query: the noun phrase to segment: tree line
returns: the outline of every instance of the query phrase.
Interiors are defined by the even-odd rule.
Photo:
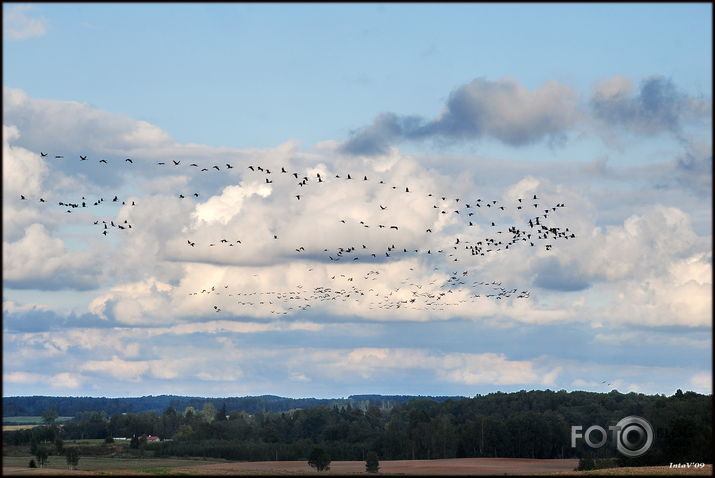
[[[39,416],[46,410],[54,410],[61,416],[75,416],[78,412],[93,411],[103,411],[109,416],[119,413],[154,411],[160,413],[170,407],[176,410],[183,410],[187,407],[201,408],[207,402],[218,408],[225,404],[229,410],[240,410],[251,414],[259,412],[281,412],[309,408],[320,405],[328,407],[343,406],[360,407],[364,409],[374,406],[381,408],[389,408],[416,398],[427,398],[440,402],[450,399],[458,399],[464,397],[432,396],[425,397],[404,395],[352,395],[346,398],[319,399],[315,398],[289,398],[270,395],[220,398],[213,398],[167,395],[128,397],[123,398],[28,396],[3,397],[3,414],[5,418],[16,416]]]
[[[611,440],[603,448],[591,449],[581,440],[576,448],[571,448],[571,426],[580,425],[584,430],[593,424],[607,428],[627,416],[635,415],[645,418],[653,426],[654,438],[652,448],[640,458],[619,458],[621,463],[637,465],[676,462],[712,462],[712,396],[680,391],[669,397],[662,395],[553,391],[548,390],[480,395],[471,398],[449,399],[440,402],[430,399],[413,399],[390,408],[341,406],[317,406],[285,412],[249,412],[230,409],[224,402],[217,408],[213,402],[206,402],[199,408],[189,406],[182,410],[168,407],[161,412],[118,413],[109,416],[104,412],[79,412],[72,422],[50,428],[63,439],[158,436],[163,442],[143,442],[141,446],[156,456],[200,456],[242,460],[304,460],[317,445],[327,452],[333,460],[366,460],[368,452],[375,452],[380,460],[486,457],[557,458],[620,456]],[[52,433],[49,426],[34,429],[3,432],[5,444],[23,445],[38,439],[36,435]]]

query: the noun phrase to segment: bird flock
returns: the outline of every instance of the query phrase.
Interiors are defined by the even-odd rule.
[[[265,305],[275,306],[270,313],[283,314],[310,308],[313,302],[353,302],[371,309],[392,310],[397,309],[439,310],[476,300],[526,299],[530,297],[530,291],[503,287],[500,281],[480,280],[468,266],[485,255],[502,254],[519,247],[536,248],[551,251],[557,241],[576,239],[576,235],[569,229],[552,224],[560,209],[566,207],[563,202],[547,203],[537,194],[516,198],[511,204],[485,197],[462,197],[419,190],[408,184],[391,184],[364,174],[289,171],[285,165],[270,166],[253,164],[246,167],[242,176],[262,183],[290,186],[286,199],[303,205],[314,191],[329,188],[339,182],[374,186],[380,198],[367,206],[375,208],[372,220],[348,214],[334,218],[335,228],[346,228],[353,241],[333,249],[319,244],[293,244],[294,256],[322,260],[331,263],[367,263],[376,266],[364,275],[346,273],[332,275],[328,284],[310,288],[300,285],[284,290],[249,292],[238,290],[230,284],[214,285],[188,294],[195,296],[224,296],[233,298],[235,305],[250,308]],[[370,284],[381,274],[380,265],[406,258],[417,258],[433,264],[440,261],[454,264],[441,270],[439,266],[432,268],[450,278],[445,280],[433,277],[429,282],[420,283],[408,275],[393,291]],[[399,220],[404,218],[402,206],[419,197],[430,204],[425,227],[416,233],[413,222],[404,228]],[[56,203],[70,213],[77,209],[98,207],[107,204],[137,206],[137,200],[123,199],[114,194],[112,199],[97,198],[65,199]],[[200,174],[220,174],[236,168],[229,163],[200,166],[196,163],[173,159],[156,163],[157,167],[187,170],[193,168]],[[203,248],[232,247],[239,251],[246,243],[246,238],[222,237],[202,243],[186,236],[186,248]],[[441,223],[460,224],[463,236],[455,234],[450,241],[435,247],[431,238],[434,226],[441,219]],[[127,221],[107,217],[93,219],[93,225],[100,227],[103,237],[115,230],[129,232],[134,226]],[[199,193],[179,192],[176,197],[182,200],[199,200]],[[114,162],[106,159],[93,160],[81,154],[78,161],[95,161],[107,168]],[[280,230],[272,230],[263,241],[281,242]],[[50,204],[44,197],[31,198],[22,193],[20,200]],[[118,162],[126,168],[134,168],[134,159],[128,158]],[[406,234],[397,234],[400,229],[409,231],[409,245],[400,243]],[[360,231],[369,231],[373,241],[361,240]],[[380,237],[382,246],[373,246],[375,237]],[[213,312],[222,312],[221,305],[213,305]],[[484,233],[476,239],[470,229]],[[55,159],[65,161],[64,155],[54,155]],[[429,244],[422,247],[414,247],[414,243]]]

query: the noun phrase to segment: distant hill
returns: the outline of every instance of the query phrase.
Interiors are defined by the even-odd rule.
[[[117,413],[144,412],[152,411],[161,413],[170,406],[182,413],[186,407],[191,406],[198,410],[202,409],[205,403],[212,403],[217,410],[225,404],[227,411],[243,411],[250,414],[261,412],[284,412],[296,409],[305,409],[320,405],[327,407],[337,406],[341,407],[349,405],[354,408],[366,409],[373,406],[388,409],[414,399],[427,399],[439,402],[464,397],[454,396],[367,395],[353,395],[346,398],[325,399],[309,398],[288,398],[271,395],[217,398],[211,397],[196,397],[168,395],[119,398],[89,397],[18,396],[14,397],[3,397],[3,417],[26,416],[40,416],[44,410],[53,409],[61,416],[73,416],[80,412],[89,411],[101,411],[110,416]]]

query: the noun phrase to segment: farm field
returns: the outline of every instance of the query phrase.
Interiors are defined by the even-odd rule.
[[[43,418],[40,416],[14,416],[10,417],[3,417],[3,431],[24,429],[36,427],[44,424]],[[71,421],[73,417],[58,417],[55,423],[62,423]]]
[[[91,457],[82,457],[78,470],[68,471],[61,457],[51,457],[48,466],[42,469],[31,469],[27,467],[29,457],[4,457],[3,475],[52,475],[56,474],[71,475],[113,474],[152,475],[158,474],[193,475],[300,475],[365,474],[365,465],[363,461],[335,461],[328,472],[316,472],[303,461],[231,462],[226,460],[208,459],[166,459],[148,458],[142,459]],[[464,459],[380,461],[380,475],[440,475],[444,476],[487,475],[507,475],[538,474],[563,476],[576,475],[615,476],[654,475],[708,476],[712,474],[712,464],[698,469],[672,469],[667,466],[653,467],[607,469],[582,472],[573,471],[578,461],[573,459],[551,460],[502,458],[464,458]]]

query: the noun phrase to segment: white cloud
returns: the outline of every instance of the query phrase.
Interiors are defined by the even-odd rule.
[[[150,364],[146,361],[126,361],[114,356],[111,360],[105,361],[89,361],[83,364],[80,368],[82,371],[97,372],[113,377],[117,379],[135,382],[140,381],[143,375],[147,373],[150,369]]]
[[[32,224],[25,229],[25,234],[20,240],[10,243],[3,241],[3,266],[4,280],[15,287],[28,288],[43,288],[56,289],[77,287],[76,288],[93,288],[100,273],[96,268],[96,256],[94,252],[86,251],[72,251],[66,249],[62,239],[51,236],[43,224]]]
[[[693,391],[700,393],[708,394],[712,394],[712,372],[697,372],[691,377],[690,382]]]
[[[33,5],[14,5],[12,6],[3,7],[3,30],[11,40],[21,40],[36,37],[41,37],[45,35],[47,31],[44,18],[33,18],[27,14],[36,9]]]
[[[41,374],[28,372],[16,371],[8,373],[3,373],[3,381],[11,383],[28,384],[32,384],[41,382],[45,380],[45,376]]]
[[[380,370],[393,377],[408,375],[450,386],[600,384],[574,366],[539,359],[517,360],[505,353],[447,353],[434,350],[384,347],[383,330],[464,317],[490,329],[520,326],[538,334],[544,324],[575,322],[602,324],[593,342],[615,346],[631,339],[671,347],[690,345],[703,348],[703,341],[686,334],[662,335],[618,329],[621,324],[655,327],[670,325],[707,327],[711,320],[711,253],[708,210],[681,187],[662,192],[652,186],[675,165],[673,158],[652,169],[553,162],[545,163],[442,155],[431,157],[404,154],[394,147],[379,157],[346,157],[328,140],[316,152],[301,152],[293,141],[265,150],[241,150],[177,143],[158,127],[77,103],[30,99],[22,91],[4,88],[7,109],[3,155],[8,158],[4,204],[4,275],[7,287],[101,287],[87,308],[100,319],[97,329],[82,328],[31,334],[9,334],[8,340],[22,360],[51,359],[63,364],[83,362],[82,375],[64,375],[59,369],[34,376],[35,367],[9,373],[14,383],[52,382],[82,388],[95,379],[123,382],[192,380],[211,383],[241,379],[241,388],[265,375],[298,385],[373,379]],[[571,228],[577,238],[556,242],[553,251],[522,246],[475,258],[454,249],[456,238],[474,243],[514,224],[525,229],[531,213],[512,207],[503,213],[477,210],[471,227],[455,205],[494,199],[507,207],[538,193],[540,205],[567,204],[550,216],[551,225]],[[135,201],[108,213],[107,219],[134,224],[130,233],[101,242],[83,236],[85,251],[76,251],[80,229],[98,216],[54,213],[18,201],[20,191],[77,193],[86,189]],[[307,349],[262,350],[252,346],[253,334],[276,332],[281,344],[296,332],[337,334],[340,329],[350,340],[345,349]],[[62,149],[81,145],[95,162],[102,154],[137,158],[136,170],[123,163],[94,174],[77,160],[55,163],[38,157],[40,138]],[[473,297],[473,281],[499,280],[505,288],[531,291],[529,299]],[[619,384],[648,391],[657,387],[629,374]],[[34,312],[14,300],[4,303],[5,313]],[[202,166],[219,165],[222,170],[203,172],[186,164],[194,161]],[[467,283],[451,290],[445,282],[456,274]],[[217,371],[211,360],[231,359],[231,367]],[[604,91],[618,92],[625,87],[615,79]],[[338,263],[327,258],[355,245]],[[247,169],[249,165],[270,168],[271,175]],[[304,175],[310,179],[303,187],[297,184]],[[444,292],[438,302],[427,299]],[[231,340],[240,335],[241,347]],[[500,228],[489,225],[495,217]]]
[[[20,201],[20,195],[24,195],[30,201],[37,202],[44,192],[43,183],[48,174],[48,168],[39,155],[19,146],[10,146],[20,138],[20,133],[17,127],[3,124],[3,189],[4,203]]]
[[[55,388],[68,389],[75,389],[80,387],[84,381],[82,375],[66,372],[52,376],[49,380],[49,384]]]

